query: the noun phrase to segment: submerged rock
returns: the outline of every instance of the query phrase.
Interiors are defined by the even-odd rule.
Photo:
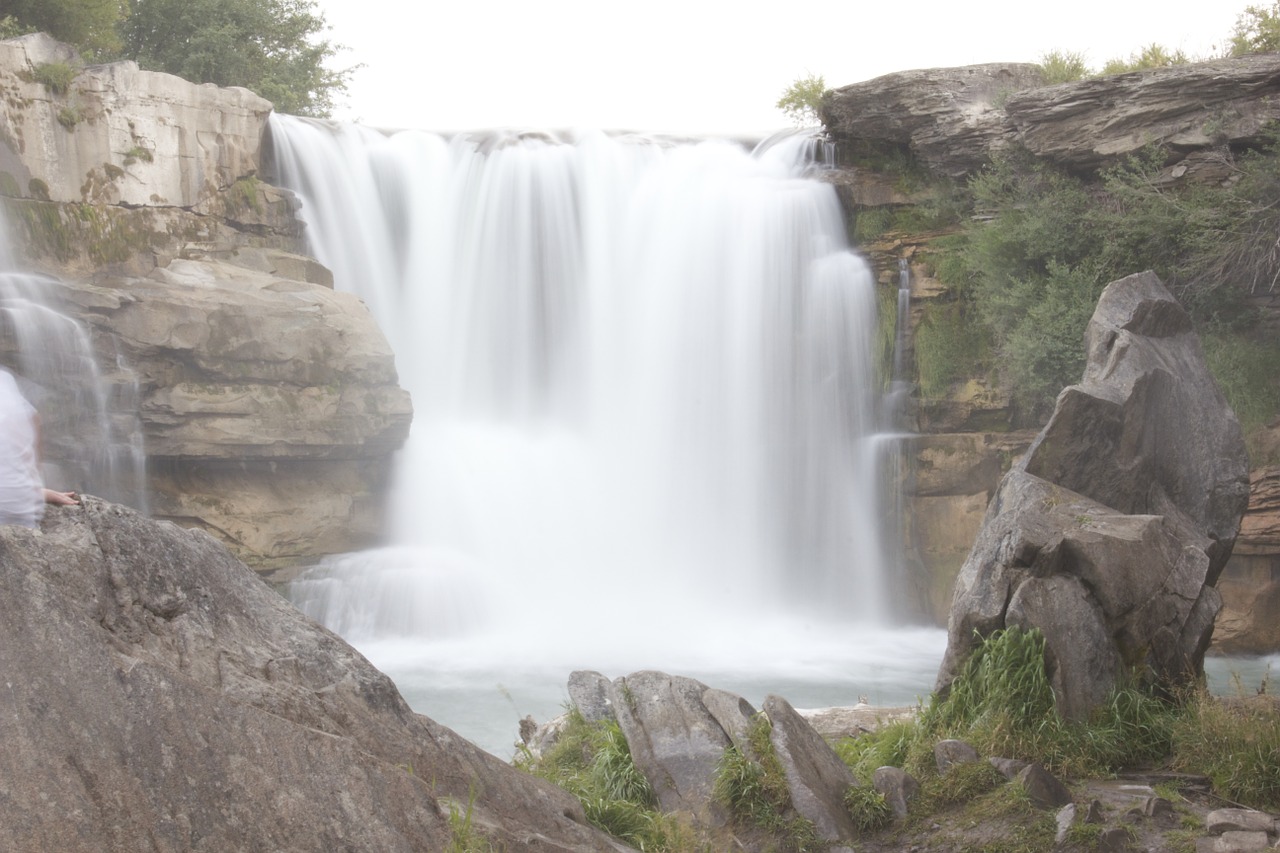
[[[148,519],[128,509],[87,496],[80,507],[50,509],[39,531],[0,525],[0,662],[7,686],[0,696],[6,747],[0,751],[0,850],[110,853],[121,851],[260,850],[445,850],[452,843],[451,813],[467,816],[473,831],[501,850],[600,851],[627,849],[586,825],[580,804],[565,792],[503,763],[408,707],[389,679],[338,637],[303,616],[207,534]]]
[[[1004,627],[1038,628],[1045,635],[1047,665],[1061,713],[1071,718],[1084,718],[1131,672],[1167,688],[1192,682],[1200,673],[1221,598],[1213,586],[1231,552],[1248,496],[1248,468],[1240,427],[1208,370],[1188,317],[1152,272],[1114,281],[1104,292],[1087,330],[1088,359],[1083,381],[1062,391],[1053,416],[1027,452],[1003,479],[957,581],[949,622],[948,646],[936,688],[945,692],[980,639]]]

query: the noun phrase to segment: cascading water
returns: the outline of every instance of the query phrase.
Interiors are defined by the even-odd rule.
[[[0,217],[0,362],[12,369],[25,396],[40,413],[42,469],[47,486],[85,492],[147,512],[144,447],[138,412],[138,391],[135,376],[115,353],[100,355],[83,325],[58,309],[59,282],[51,277],[18,271],[7,233],[7,224]]]
[[[867,265],[849,250],[832,187],[805,177],[804,138],[776,140],[753,153],[723,140],[679,143],[591,134],[387,135],[369,129],[272,116],[275,180],[298,193],[314,251],[334,271],[336,286],[362,295],[386,332],[415,405],[414,429],[398,467],[390,548],[331,559],[291,589],[293,601],[359,646],[394,676],[413,703],[412,681],[427,695],[418,708],[484,742],[441,705],[449,674],[506,685],[540,667],[561,686],[570,668],[717,673],[716,686],[823,675],[847,702],[881,689],[867,668],[849,664],[865,652],[920,692],[911,657],[931,676],[941,644],[934,631],[917,640],[866,633],[888,615],[872,435],[877,421],[870,349],[875,320],[874,286]]]

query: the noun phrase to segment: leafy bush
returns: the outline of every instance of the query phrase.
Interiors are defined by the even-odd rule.
[[[1201,336],[1207,362],[1227,400],[1240,422],[1245,433],[1252,466],[1259,466],[1280,463],[1280,459],[1267,457],[1257,442],[1250,439],[1259,435],[1260,428],[1267,426],[1280,410],[1280,375],[1275,367],[1280,363],[1280,342],[1267,337],[1259,338],[1213,324]]]
[[[1112,59],[1105,64],[1102,73],[1107,75],[1187,64],[1192,60],[1179,48],[1171,52],[1159,44],[1153,43],[1124,59]]]
[[[1280,249],[1274,237],[1280,230],[1280,153],[1274,138],[1265,148],[1230,159],[1236,179],[1227,185],[1176,184],[1164,172],[1168,154],[1154,147],[1106,171],[1091,183],[1012,151],[969,181],[976,216],[946,248],[938,265],[938,275],[965,297],[991,336],[996,359],[1021,411],[1035,418],[1047,414],[1059,389],[1079,380],[1083,363],[1083,333],[1102,288],[1107,282],[1148,269],[1154,270],[1202,328],[1222,328],[1246,337],[1257,320],[1246,299],[1252,294],[1274,293],[1280,282]],[[1248,389],[1231,400],[1271,401],[1275,385],[1249,371]],[[1274,408],[1249,422],[1260,423],[1278,411]]]
[[[56,62],[38,64],[33,70],[33,79],[55,94],[64,95],[69,91],[71,83],[77,73],[75,69],[67,63]]]
[[[798,78],[786,88],[776,104],[777,108],[783,111],[795,125],[803,127],[821,124],[820,107],[827,90],[824,79],[821,75],[808,74]]]
[[[975,375],[983,370],[991,345],[990,337],[985,328],[967,315],[971,307],[964,301],[928,304],[915,330],[914,348],[920,395],[926,398],[937,398],[946,394],[953,382]]]
[[[1081,80],[1089,75],[1089,70],[1085,62],[1083,55],[1077,52],[1054,50],[1042,55],[1040,63],[1043,80],[1046,85],[1050,85]]]
[[[856,829],[860,832],[868,832],[880,829],[888,825],[893,820],[893,812],[884,795],[870,786],[860,785],[850,787],[845,793],[844,804]]]
[[[1238,17],[1228,48],[1229,55],[1237,57],[1257,53],[1267,53],[1280,51],[1280,2],[1274,2],[1271,7],[1261,6],[1248,6]]]

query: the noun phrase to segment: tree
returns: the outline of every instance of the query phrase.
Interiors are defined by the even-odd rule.
[[[298,115],[321,117],[329,115],[354,68],[335,71],[326,66],[342,48],[320,35],[328,29],[322,15],[315,11],[313,0],[132,0],[132,11],[121,27],[126,55],[136,59],[143,68],[168,72],[196,82],[249,88],[272,102],[278,111]]]
[[[802,78],[798,78],[786,89],[776,105],[780,109],[798,126],[809,126],[821,124],[819,109],[824,95],[827,91],[823,77],[810,74]]]
[[[1238,16],[1233,35],[1230,40],[1228,52],[1230,56],[1237,57],[1257,53],[1275,52],[1280,51],[1280,0],[1269,7],[1249,6]]]
[[[123,0],[0,0],[0,19],[11,18],[17,32],[45,32],[59,40],[72,45],[91,58],[110,59],[121,48],[116,26],[124,15]]]

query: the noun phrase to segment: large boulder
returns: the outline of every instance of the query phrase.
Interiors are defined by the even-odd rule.
[[[1053,416],[1029,449],[1003,479],[957,581],[948,626],[948,645],[936,688],[944,694],[979,641],[995,631],[1010,626],[1039,629],[1045,634],[1047,663],[1061,713],[1082,718],[1129,674],[1170,689],[1198,677],[1221,599],[1213,586],[1229,557],[1248,498],[1248,466],[1239,425],[1208,370],[1189,318],[1153,273],[1146,272],[1110,284],[1103,294],[1087,331],[1088,360],[1082,382],[1061,392]]]
[[[138,387],[127,396],[139,412],[147,457],[153,515],[214,532],[242,558],[258,567],[304,563],[322,555],[370,546],[382,535],[382,509],[392,456],[407,437],[412,411],[409,394],[398,386],[393,353],[365,305],[353,295],[285,275],[323,279],[323,268],[298,256],[266,251],[253,255],[274,273],[219,260],[175,260],[145,276],[103,276],[96,282],[46,280],[44,288],[51,303],[83,320],[98,333],[100,352],[117,353],[131,368]]]
[[[821,113],[824,125],[843,151],[855,152],[864,147],[905,149],[937,173],[956,177],[967,176],[1001,150],[1015,146],[1072,169],[1091,170],[1115,162],[1156,142],[1169,146],[1181,163],[1170,165],[1172,178],[1195,172],[1217,177],[1212,158],[1205,159],[1202,150],[1215,145],[1248,145],[1262,142],[1266,126],[1280,116],[1280,54],[1262,54],[1127,73],[1045,86],[1037,65],[1005,63],[900,72],[835,89],[823,102]]]
[[[454,826],[466,821],[495,848],[555,852],[625,850],[585,823],[580,805],[562,790],[509,766],[408,707],[389,679],[341,639],[300,614],[206,533],[182,529],[90,497],[79,507],[50,509],[39,531],[0,525],[0,659],[7,686],[0,698],[5,747],[0,753],[0,849],[108,853],[147,850],[354,850],[413,851],[450,849]]]
[[[634,762],[651,784],[660,807],[665,812],[684,812],[712,825],[723,823],[724,815],[712,796],[717,767],[724,752],[733,742],[703,702],[703,696],[710,688],[695,679],[652,671],[641,671],[618,679],[613,686],[613,711],[627,741]]]

